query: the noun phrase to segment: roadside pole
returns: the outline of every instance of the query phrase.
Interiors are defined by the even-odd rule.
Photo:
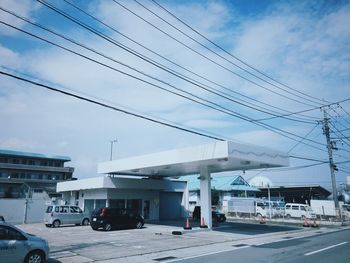
[[[339,206],[339,202],[337,197],[336,182],[335,173],[336,167],[333,160],[332,150],[334,149],[333,143],[330,138],[330,131],[328,123],[329,120],[326,109],[323,109],[324,115],[323,128],[323,132],[326,137],[329,160],[329,164],[330,168],[332,185],[332,190],[333,200],[334,200],[337,219],[341,220],[341,218]]]

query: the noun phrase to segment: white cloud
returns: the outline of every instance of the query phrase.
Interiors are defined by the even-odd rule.
[[[39,4],[34,2],[30,0],[23,0],[19,1],[7,0],[1,0],[0,5],[3,8],[16,13],[21,16],[27,17],[31,17],[31,16],[40,6]],[[1,10],[0,11],[0,20],[2,20],[14,26],[21,28],[25,25],[25,22]],[[17,32],[4,26],[0,26],[0,34],[11,35],[17,34]]]
[[[269,11],[256,17],[245,17],[222,2],[210,1],[203,3],[170,4],[170,9],[204,34],[223,43],[237,55],[257,67],[296,88],[319,97],[335,100],[348,96],[349,80],[349,26],[349,4],[316,18],[301,7],[295,10],[288,4],[284,8],[279,4],[274,4]],[[95,176],[97,163],[109,159],[110,139],[119,138],[115,148],[115,157],[123,157],[204,143],[211,140],[154,124],[35,87],[1,77],[0,100],[0,121],[7,124],[0,136],[0,148],[68,155],[72,157],[71,165],[76,167],[76,177]],[[167,120],[172,123],[214,133],[240,141],[266,146],[286,151],[296,143],[254,125],[193,103],[117,73],[55,48],[35,48],[19,51],[0,39],[0,49],[1,65],[23,71],[53,83],[54,86],[72,88],[79,92],[129,110]],[[306,107],[276,96],[245,82],[197,55],[123,11],[116,4],[110,5],[105,0],[89,7],[93,12],[106,22],[145,45],[211,80],[269,104],[295,111]],[[213,101],[218,105],[256,118],[267,115],[254,113],[241,106],[208,93],[168,74],[105,41],[82,30],[71,27],[63,32],[85,44],[180,88]],[[273,125],[304,136],[310,130],[311,126],[274,120]],[[164,25],[139,7],[127,1],[123,3],[166,30],[170,30],[169,26]],[[25,15],[35,17],[35,7],[25,2],[23,6],[15,3],[13,8]],[[171,33],[192,47],[210,57],[214,56],[171,29]],[[113,33],[113,37],[154,59],[160,59]],[[130,73],[131,71],[105,59],[97,58],[107,64]],[[217,60],[224,65],[233,68],[229,63]],[[214,84],[200,80],[211,86],[222,89]],[[301,152],[312,153],[301,147]],[[90,56],[97,57],[89,52],[82,51]],[[16,41],[22,41],[18,34]],[[310,114],[321,116],[319,112]],[[131,73],[143,78],[140,74]],[[168,62],[161,62],[171,66]]]

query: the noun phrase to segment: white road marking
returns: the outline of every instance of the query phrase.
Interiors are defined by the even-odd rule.
[[[326,250],[339,246],[343,245],[349,242],[343,242],[341,243],[327,247],[314,251],[304,254],[306,256],[307,256],[317,253],[321,252],[325,250]]]
[[[166,263],[181,261],[196,258],[211,255],[213,255],[226,252],[234,251],[236,250],[251,247],[248,245],[246,246],[245,246],[234,248],[223,250],[212,252],[202,254],[198,255],[191,256],[182,258],[180,258],[172,260],[166,261]]]

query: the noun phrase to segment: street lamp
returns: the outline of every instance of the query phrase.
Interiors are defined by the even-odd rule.
[[[113,156],[113,144],[119,141],[118,140],[117,137],[115,140],[111,140],[110,143],[111,143],[110,154],[110,160],[112,160]]]

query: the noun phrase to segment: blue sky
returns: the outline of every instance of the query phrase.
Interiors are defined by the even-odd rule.
[[[281,84],[271,85],[234,66],[228,60],[253,73],[265,78],[203,39],[148,0],[139,2],[221,56],[221,58],[172,28],[134,1],[117,1],[192,49],[208,57],[211,61],[195,53],[152,27],[111,0],[101,1],[74,1],[76,5],[139,43],[197,74],[193,75],[133,43],[81,13],[63,1],[48,1],[52,4],[124,45],[197,81],[235,97],[235,102],[252,103],[268,112],[281,111],[297,112],[344,99],[349,97],[350,67],[350,1],[158,1],[178,17],[240,59],[286,85],[281,87],[289,91],[289,87],[325,101],[315,104],[275,88]],[[5,124],[0,135],[0,148],[72,156],[71,166],[76,167],[75,177],[84,178],[96,176],[97,163],[109,159],[110,140],[118,138],[114,151],[115,158],[123,157],[212,142],[213,140],[154,124],[51,92],[0,75],[0,102],[2,106],[0,121]],[[112,104],[116,106],[192,129],[243,143],[256,144],[287,152],[293,148],[290,155],[326,160],[327,156],[325,145],[318,145],[323,151],[307,146],[274,133],[258,125],[183,99],[38,40],[0,24],[0,70],[15,74]],[[105,55],[135,68],[153,77],[151,80],[143,75],[28,24],[0,10],[0,20],[90,57],[110,66],[170,89],[179,88],[226,109],[233,113],[238,113],[255,120],[271,117],[271,115],[257,111],[198,88],[138,58],[71,22],[36,1],[18,1],[2,0],[0,6],[56,31]],[[328,187],[330,183],[329,167],[325,164],[304,169],[268,171],[246,171],[244,178],[248,180],[258,174],[270,178],[274,184],[318,183]],[[322,112],[317,109],[292,118],[313,120],[309,123],[278,118],[262,122],[302,137],[309,133],[307,138],[325,144],[321,123],[316,127],[316,120],[322,120]],[[350,126],[350,103],[346,102],[329,109],[333,129],[344,130]],[[349,158],[349,140],[344,138],[344,142],[338,141],[339,150],[335,153],[335,162],[346,162]],[[339,183],[345,181],[350,169],[350,164],[342,163],[337,176]],[[314,162],[291,159],[291,167],[308,165]],[[236,76],[238,74],[270,90],[262,88]],[[269,91],[278,92],[284,96],[277,95]],[[153,78],[161,79],[163,83],[158,82]],[[344,131],[346,137],[350,131]]]

